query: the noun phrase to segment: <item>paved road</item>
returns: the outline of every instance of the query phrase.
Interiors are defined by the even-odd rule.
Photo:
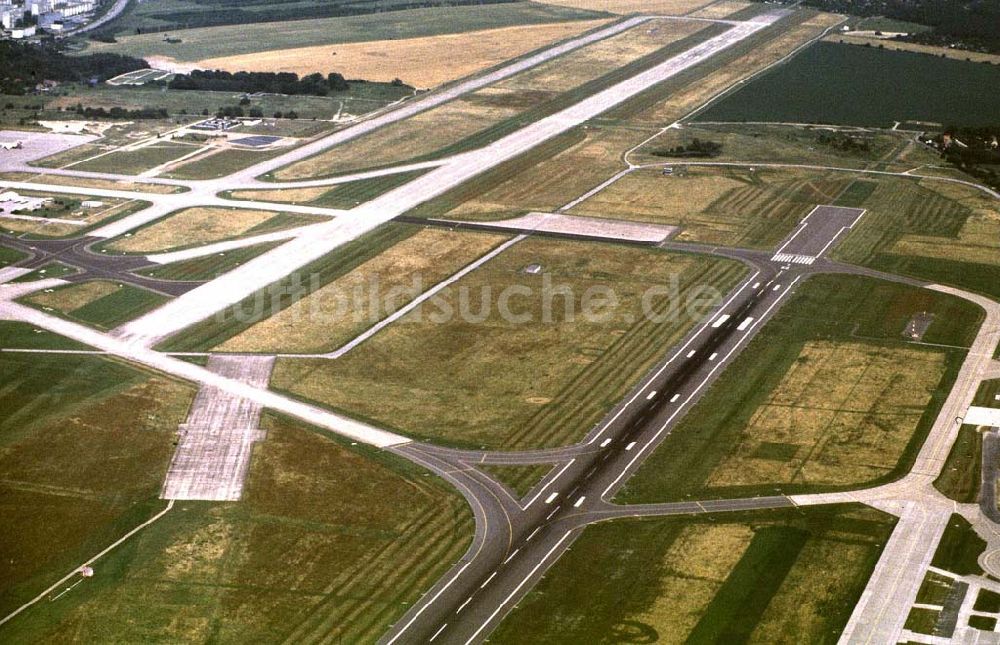
[[[463,155],[460,161],[441,166],[398,188],[388,192],[328,224],[326,229],[306,238],[297,238],[178,298],[162,307],[119,328],[115,333],[130,342],[149,346],[248,297],[260,289],[322,257],[335,248],[366,233],[430,199],[441,194],[625,101],[646,89],[702,62],[786,16],[786,11],[776,9],[695,46],[683,53],[587,98],[555,114],[535,122],[481,149]],[[244,180],[264,172],[266,166],[256,166],[241,175]],[[289,154],[306,154],[306,147]],[[290,161],[286,155],[280,165]]]
[[[855,273],[853,268],[826,262],[809,265],[788,265],[771,260],[770,253],[702,247],[698,250],[734,256],[754,268],[752,273],[705,322],[694,329],[599,426],[579,444],[559,449],[511,454],[453,450],[414,442],[393,450],[464,483],[463,489],[480,518],[476,543],[469,553],[383,638],[383,643],[416,642],[466,643],[482,641],[589,523],[617,517],[721,512],[793,506],[792,499],[780,496],[750,499],[701,501],[620,507],[610,502],[618,490],[781,306],[803,278],[815,272],[833,270]],[[475,465],[483,463],[548,463],[556,463],[555,469],[521,500],[515,500],[509,490],[485,479]],[[814,228],[813,233],[825,231],[833,242],[840,235],[840,226]],[[690,250],[692,245],[672,244]]]

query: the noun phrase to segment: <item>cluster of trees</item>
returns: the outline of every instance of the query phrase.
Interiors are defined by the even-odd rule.
[[[144,60],[121,55],[104,53],[79,56],[67,56],[54,44],[39,45],[12,41],[0,41],[0,93],[16,95],[22,95],[31,91],[43,80],[85,82],[94,79],[102,81],[126,72],[150,67]]]
[[[223,106],[218,109],[215,116],[219,118],[227,117],[232,118],[240,117],[263,118],[264,114],[262,109],[254,107],[245,110],[240,106]],[[278,111],[273,114],[273,118],[281,118],[296,119],[300,117],[293,109],[285,113]],[[202,113],[207,116],[207,110]]]
[[[847,13],[860,16],[883,16],[893,19],[916,23],[931,27],[931,31],[908,35],[905,40],[924,44],[943,45],[959,44],[963,49],[1000,53],[1000,3],[993,0],[804,0],[804,4],[837,13]]]
[[[84,107],[78,104],[73,110],[78,114],[88,119],[100,119],[104,118],[117,119],[130,119],[134,120],[147,119],[164,119],[169,118],[169,114],[165,108],[155,108],[147,107],[132,110],[119,107],[114,107],[107,109],[100,107],[96,108],[90,107]]]
[[[325,96],[333,92],[341,92],[349,89],[349,84],[340,73],[331,73],[326,76],[319,73],[311,74],[301,78],[294,73],[252,72],[238,72],[234,73],[218,70],[196,70],[188,74],[178,74],[168,84],[169,89],[184,90],[204,90],[255,93],[269,93],[291,95],[304,95]]]
[[[859,152],[866,153],[871,151],[872,147],[872,143],[870,139],[862,137],[852,136],[848,134],[840,132],[821,132],[817,138],[817,143],[831,147],[844,152]]]
[[[651,154],[661,157],[671,157],[694,158],[715,157],[722,153],[722,144],[712,141],[694,138],[690,143],[667,148],[660,148],[652,150]]]
[[[952,128],[948,131],[952,138],[952,144],[945,147],[942,134],[935,139],[943,158],[953,165],[992,187],[1000,189],[1000,125],[990,127],[966,128]],[[955,142],[961,141],[961,145]]]

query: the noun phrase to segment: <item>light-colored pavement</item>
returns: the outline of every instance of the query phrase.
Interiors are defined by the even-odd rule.
[[[768,26],[788,13],[783,10],[772,10],[753,21],[739,24],[723,34],[707,40],[676,56],[550,116],[533,123],[479,150],[463,155],[460,161],[442,166],[349,212],[307,238],[297,238],[279,247],[115,330],[119,338],[138,345],[151,346],[181,330],[241,301],[264,287],[320,258],[339,246],[352,240],[420,204],[600,114],[649,88],[707,59]],[[243,180],[263,172],[259,166]]]
[[[119,357],[159,371],[251,401],[263,407],[279,411],[352,440],[382,448],[408,443],[410,439],[281,395],[266,389],[252,386],[234,379],[216,374],[203,367],[141,347],[127,344],[111,336],[70,321],[53,316],[24,305],[14,303],[10,299],[40,289],[65,284],[62,280],[53,279],[15,285],[7,284],[0,291],[0,319],[25,322]]]
[[[537,232],[596,239],[657,243],[663,241],[676,231],[676,227],[628,221],[568,215],[561,213],[532,212],[520,217],[501,220],[494,220],[478,223],[485,227],[526,232]],[[434,221],[457,226],[468,225],[468,222],[441,220]]]
[[[241,499],[244,482],[248,472],[254,443],[264,440],[265,433],[258,428],[262,407],[257,403],[211,386],[203,386],[196,395],[186,422],[179,427],[180,439],[170,464],[160,498],[173,499],[219,501],[235,501]],[[268,356],[225,355],[217,354],[210,357],[206,368],[210,371],[257,388],[267,388],[275,358]]]

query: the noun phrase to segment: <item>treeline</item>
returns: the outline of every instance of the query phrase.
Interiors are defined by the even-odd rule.
[[[859,152],[866,153],[871,151],[872,147],[872,142],[868,138],[852,136],[841,132],[821,132],[817,138],[817,143],[831,147],[844,152]]]
[[[157,12],[149,14],[149,20],[155,20],[156,24],[135,28],[136,33],[167,32],[191,28],[266,22],[275,22],[349,16],[443,6],[484,5],[514,3],[522,0],[424,0],[387,4],[382,0],[352,0],[348,2],[328,2],[303,4],[292,2],[268,2],[248,3],[244,0],[204,0],[198,3],[208,8]],[[113,34],[124,31],[116,26],[110,28],[102,37],[113,38]]]
[[[973,128],[949,128],[948,133],[951,138],[950,145],[946,145],[945,134],[934,138],[934,143],[941,151],[942,156],[945,160],[984,183],[994,188],[1000,188],[1000,126]]]
[[[132,110],[119,107],[114,107],[107,109],[100,107],[96,108],[88,107],[84,107],[78,104],[73,110],[78,114],[89,119],[100,119],[104,118],[117,119],[132,119],[136,120],[147,119],[164,119],[169,118],[169,114],[165,108],[153,108],[147,107]]]
[[[655,149],[650,152],[655,156],[671,158],[694,158],[717,157],[721,152],[723,147],[720,143],[711,141],[694,138],[689,144]]]
[[[195,70],[188,74],[177,74],[168,84],[169,89],[184,90],[204,90],[249,93],[271,93],[276,94],[325,96],[331,93],[346,91],[350,86],[340,73],[331,73],[325,76],[319,73],[311,74],[301,78],[296,73],[250,72],[238,72],[234,73],[218,70]]]
[[[933,28],[929,31],[910,35],[902,40],[924,44],[943,45],[959,44],[964,49],[1000,53],[1000,3],[995,0],[804,0],[803,4],[826,11],[850,14],[863,17],[884,16],[888,18],[921,24]]]
[[[105,53],[80,56],[67,56],[54,44],[39,45],[9,41],[0,41],[0,93],[18,95],[32,91],[38,83],[44,80],[68,82],[86,82],[93,78],[102,81],[123,73],[150,67],[144,60],[116,54]]]

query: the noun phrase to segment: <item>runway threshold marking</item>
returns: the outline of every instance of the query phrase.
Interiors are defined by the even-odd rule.
[[[708,360],[713,362],[718,355],[718,353],[717,352],[713,352],[709,357]]]
[[[634,441],[628,444],[625,449],[626,451],[630,451],[636,444],[636,442]]]
[[[718,328],[722,326],[731,316],[728,314],[723,314],[716,319],[712,324],[712,328]]]
[[[585,496],[581,496],[574,504],[574,508],[579,508],[585,500]]]
[[[546,504],[551,504],[558,496],[558,492],[554,492],[549,495],[545,501]]]
[[[696,350],[690,350],[686,356],[688,358],[689,358],[693,357],[696,353]]]
[[[752,317],[747,317],[741,322],[737,328],[738,331],[745,331],[749,325],[753,322],[754,318]]]
[[[675,393],[671,399],[670,398],[670,403],[674,403],[680,398],[680,394],[678,392],[676,395]]]
[[[611,442],[613,440],[609,437],[604,440],[600,445],[601,448],[607,447]]]

